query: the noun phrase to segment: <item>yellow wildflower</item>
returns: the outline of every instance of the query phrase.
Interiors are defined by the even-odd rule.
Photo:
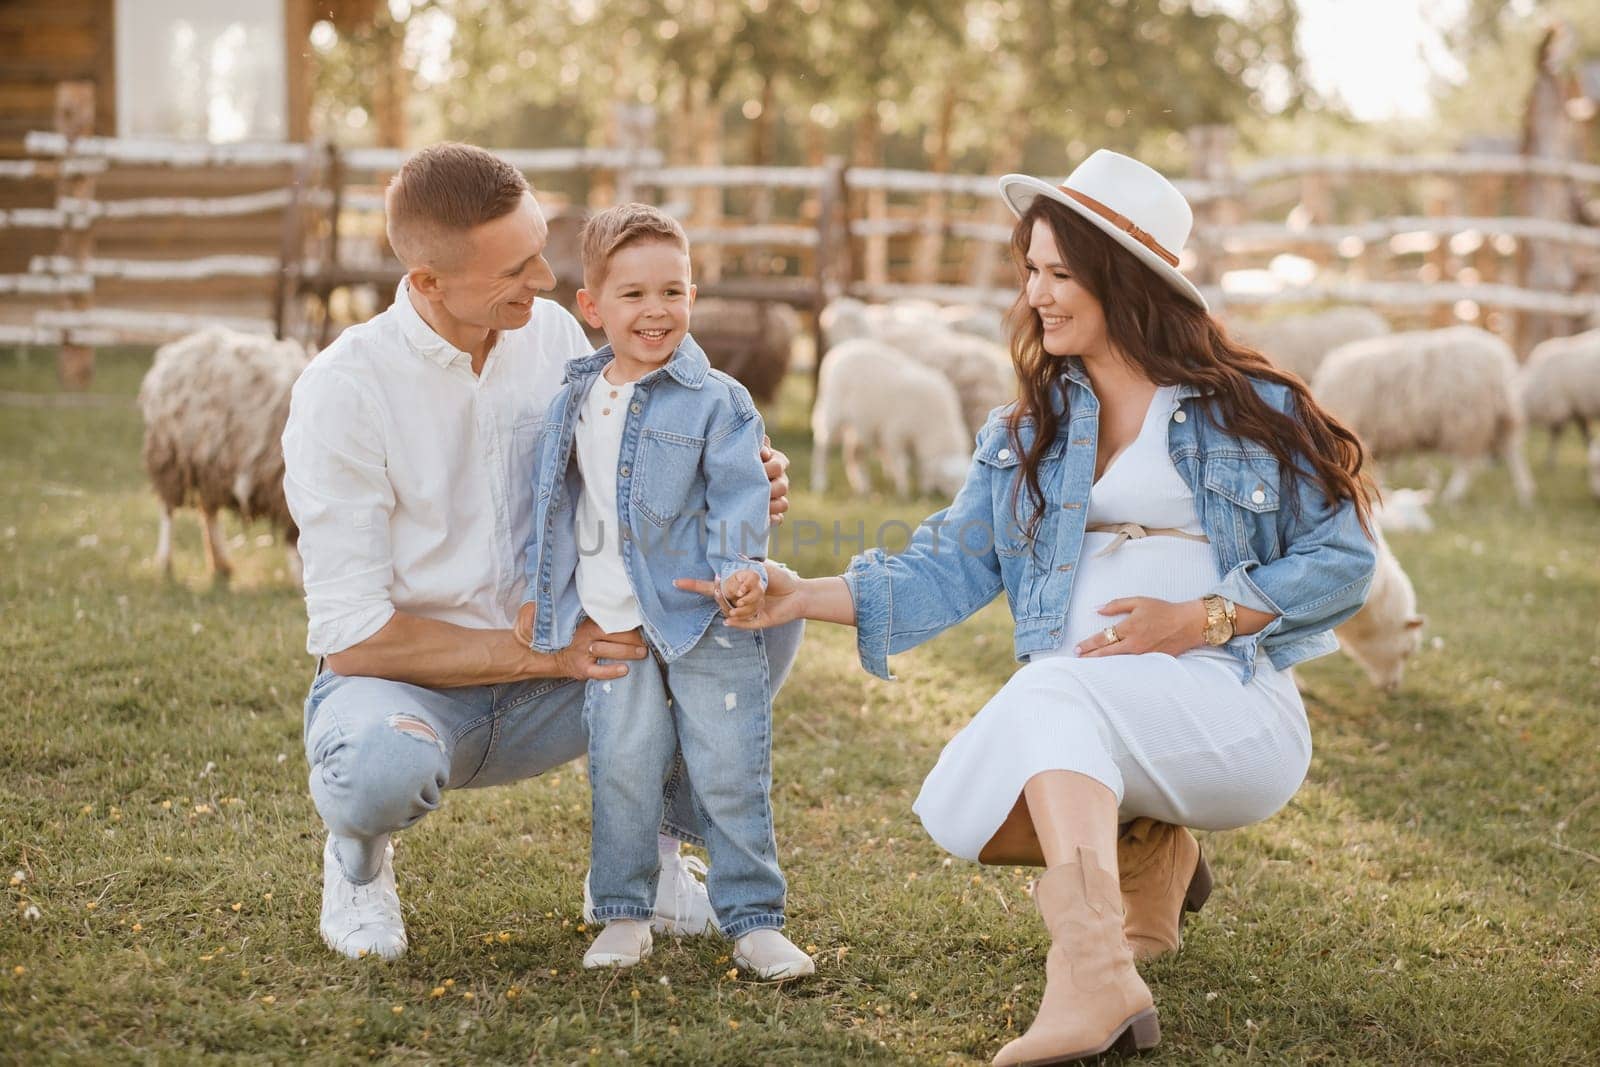
[[[449,989],[454,987],[455,983],[454,978],[448,978],[442,983],[444,988]]]
[[[394,1005],[391,1009],[392,1014],[397,1016],[403,1014],[405,1008],[401,1005]]]
[[[504,995],[507,1000],[516,1000],[520,995],[520,987],[514,986],[506,990]]]
[[[143,931],[143,925],[139,922],[135,922],[131,928],[133,932],[137,933]]]
[[[465,1000],[471,1000],[475,999],[475,994],[471,991],[462,991],[461,997]]]
[[[276,996],[268,994],[260,998],[262,1004],[271,1005],[276,1002]]]
[[[502,930],[497,936],[498,941],[503,944],[511,942],[511,933]]]
[[[429,995],[431,999],[438,999],[443,997],[446,991],[444,987],[440,986],[436,986],[431,990]]]
[[[731,1030],[738,1030],[741,1024],[736,1020],[731,1019],[727,1021],[728,1028]]]
[[[242,907],[242,902],[234,902],[231,906],[231,910],[236,913],[241,911]]]
[[[14,976],[21,977],[26,973],[26,967],[20,964],[13,967],[13,972]]]
[[[737,968],[730,968],[725,974],[725,978],[729,980],[733,980],[737,978],[738,974]]]
[[[161,802],[161,808],[164,810],[171,810],[173,805],[171,799],[166,799]]]
[[[97,901],[90,901],[85,904],[86,910],[92,911],[97,909],[98,905]]]

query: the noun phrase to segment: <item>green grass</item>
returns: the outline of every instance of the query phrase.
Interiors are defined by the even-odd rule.
[[[130,402],[148,354],[103,354],[94,408],[0,407],[0,877],[25,872],[0,914],[0,1061],[188,1061],[212,1054],[249,1062],[310,1060],[793,1063],[983,1061],[1029,1020],[1041,986],[1045,935],[1024,893],[1028,872],[951,863],[922,833],[909,805],[942,743],[1014,669],[1003,606],[895,662],[899,684],[878,683],[855,666],[851,632],[817,624],[776,710],[774,796],[796,941],[818,947],[817,978],[778,989],[731,978],[725,943],[665,941],[647,964],[618,976],[583,973],[577,907],[587,848],[587,791],[575,766],[513,787],[459,794],[399,841],[398,872],[413,951],[397,964],[337,959],[317,939],[321,830],[307,793],[299,723],[310,665],[302,650],[304,616],[278,550],[232,524],[238,567],[232,589],[211,587],[193,520],[180,522],[174,584],[150,566],[158,513],[138,466],[139,420]],[[1307,784],[1286,810],[1262,825],[1205,839],[1220,884],[1178,957],[1147,967],[1165,1038],[1150,1063],[1588,1063],[1600,1047],[1600,509],[1585,493],[1575,442],[1548,471],[1538,441],[1539,506],[1526,514],[1507,508],[1504,472],[1486,472],[1464,507],[1436,511],[1439,530],[1391,539],[1419,589],[1432,640],[1395,698],[1376,694],[1349,660],[1330,656],[1300,670],[1318,748]],[[918,519],[926,507],[796,493],[795,516],[851,524]],[[0,391],[54,392],[50,354],[0,352]],[[796,382],[772,426],[805,486],[804,382]],[[817,546],[793,558],[803,573],[822,573],[844,562]],[[1425,472],[1409,466],[1394,481],[1417,485]]]

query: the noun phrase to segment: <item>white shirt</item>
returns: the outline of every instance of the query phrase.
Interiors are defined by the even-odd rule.
[[[622,558],[617,500],[620,448],[634,384],[612,385],[603,374],[596,378],[579,412],[574,441],[582,486],[576,510],[576,527],[579,558],[575,575],[581,608],[607,633],[623,632],[642,625],[643,619]]]
[[[346,330],[309,364],[295,385],[283,439],[286,500],[299,528],[309,623],[306,648],[316,656],[342,651],[372,636],[397,610],[473,628],[510,628],[523,597],[523,552],[532,525],[532,454],[545,410],[562,384],[564,363],[592,351],[574,317],[552,301],[536,300],[528,326],[501,334],[478,375],[473,375],[470,356],[437,336],[415,311],[403,280],[393,305],[366,323]]]

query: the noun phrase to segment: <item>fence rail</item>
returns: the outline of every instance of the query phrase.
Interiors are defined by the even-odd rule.
[[[53,231],[62,235],[61,249],[29,257],[27,273],[0,274],[0,297],[58,302],[34,312],[31,323],[0,325],[0,343],[97,345],[128,340],[161,340],[218,321],[259,333],[284,329],[284,301],[309,288],[325,300],[330,287],[392,277],[400,268],[382,253],[349,266],[349,233],[381,234],[382,182],[407,156],[401,149],[336,149],[310,144],[208,144],[34,132],[25,139],[33,159],[0,161],[0,181],[57,183],[54,205],[0,210],[0,231]],[[1582,162],[1484,153],[1387,158],[1287,157],[1230,167],[1196,155],[1195,175],[1176,182],[1196,208],[1196,227],[1183,264],[1213,300],[1242,306],[1349,301],[1473,320],[1488,314],[1600,317],[1600,294],[1525,284],[1518,258],[1529,244],[1590,258],[1600,276],[1600,228],[1567,219],[1493,214],[1525,182],[1562,181],[1576,190],[1600,187],[1600,166]],[[993,176],[843,166],[667,166],[654,148],[636,146],[499,151],[507,161],[529,173],[604,176],[590,195],[653,193],[680,208],[709,291],[790,302],[813,309],[842,292],[876,300],[912,298],[1006,306],[1015,290],[998,284],[1012,230]],[[92,239],[100,226],[167,220],[204,226],[233,219],[261,225],[283,229],[279,254],[194,248],[195,256],[94,255]],[[205,315],[90,306],[101,285],[181,286],[220,279],[269,283],[272,316]],[[1416,178],[1444,179],[1454,192],[1428,200],[1427,215],[1403,210],[1387,217],[1338,221],[1330,193],[1364,179],[1383,179],[1399,190]],[[248,174],[268,188],[224,195],[107,196],[110,174],[129,167],[157,186],[165,169]],[[1262,290],[1246,275],[1285,252],[1310,259],[1315,277]],[[1302,206],[1283,221],[1258,217],[1273,210],[1281,219],[1284,183],[1295,183]],[[738,191],[746,216],[725,215],[725,194]]]

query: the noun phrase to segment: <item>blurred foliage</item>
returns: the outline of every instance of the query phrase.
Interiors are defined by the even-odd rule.
[[[404,106],[412,143],[452,138],[499,146],[605,144],[615,104],[647,103],[658,111],[657,143],[674,159],[705,158],[696,139],[714,135],[725,162],[805,163],[831,153],[904,166],[985,169],[996,161],[1062,173],[1093,147],[1104,145],[1140,152],[1158,165],[1183,158],[1181,131],[1195,124],[1245,122],[1253,113],[1291,114],[1319,105],[1306,87],[1294,42],[1297,18],[1292,0],[1247,0],[1221,9],[1202,0],[470,0],[391,0],[370,26],[317,34],[317,123],[322,134],[343,142],[372,141],[385,71],[401,63],[409,74]]]

